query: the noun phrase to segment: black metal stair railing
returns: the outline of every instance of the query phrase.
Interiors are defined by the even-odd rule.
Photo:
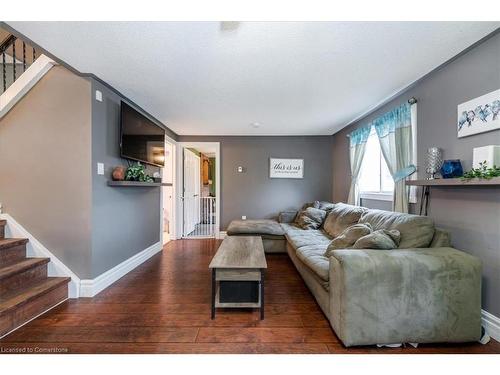
[[[6,91],[11,84],[16,81],[36,59],[38,56],[36,49],[22,40],[13,35],[10,35],[0,43],[2,78],[0,88],[0,94]],[[22,62],[19,58],[16,52],[16,47],[22,47]],[[27,57],[30,51],[31,48],[31,61]],[[11,57],[11,61],[7,61],[7,57]],[[19,53],[18,49],[17,53]]]

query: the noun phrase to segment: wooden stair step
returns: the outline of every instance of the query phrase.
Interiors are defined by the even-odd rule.
[[[0,338],[9,332],[68,298],[68,289],[69,277],[49,277],[41,281],[22,290],[18,290],[10,294],[0,298]]]
[[[4,297],[0,301],[0,316],[29,302],[63,285],[67,285],[71,279],[70,277],[47,277],[46,279],[21,291],[16,291],[16,292]]]
[[[0,268],[0,282],[5,279],[9,278],[15,275],[22,273],[31,269],[39,266],[44,265],[50,262],[50,258],[29,258],[22,260],[6,266]]]
[[[48,274],[48,269],[47,265],[51,259],[48,258],[27,258],[10,263],[0,268],[0,298],[11,292],[21,289],[47,278]]]
[[[0,239],[3,239],[5,236],[5,232],[6,220],[0,220]]]
[[[4,249],[7,249],[16,246],[21,245],[25,245],[29,240],[25,238],[4,238],[0,239],[0,251]]]
[[[26,239],[0,239],[0,268],[10,264],[26,259],[26,243],[29,241]]]

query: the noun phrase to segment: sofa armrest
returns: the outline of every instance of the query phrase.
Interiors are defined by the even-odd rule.
[[[281,223],[293,223],[298,212],[296,211],[283,211],[285,212],[280,212],[278,219],[278,222]]]
[[[479,340],[481,332],[481,263],[477,258],[452,248],[438,248],[382,250],[335,250],[330,259],[330,317],[333,328],[346,346],[414,342],[420,343],[439,342],[462,342]]]

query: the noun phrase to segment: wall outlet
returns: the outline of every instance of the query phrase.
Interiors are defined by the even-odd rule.
[[[242,220],[246,220],[248,218],[245,216],[241,216],[241,217]]]
[[[96,90],[95,93],[95,99],[100,102],[102,102],[103,98],[102,96],[102,92],[98,90]]]
[[[97,174],[100,175],[104,175],[104,164],[102,163],[97,163]]]

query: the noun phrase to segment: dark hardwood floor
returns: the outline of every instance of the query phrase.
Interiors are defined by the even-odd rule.
[[[266,319],[260,322],[258,312],[245,310],[237,311],[219,310],[215,320],[210,320],[210,276],[208,265],[220,242],[213,240],[179,240],[166,245],[163,252],[155,256],[95,297],[86,299],[70,300],[0,340],[0,352],[5,353],[13,350],[58,353],[357,353],[409,354],[414,353],[500,353],[500,344],[492,340],[487,346],[476,343],[457,345],[421,345],[417,349],[410,347],[396,349],[369,347],[345,348],[333,332],[326,319],[286,254],[267,255],[268,267],[266,278]]]

